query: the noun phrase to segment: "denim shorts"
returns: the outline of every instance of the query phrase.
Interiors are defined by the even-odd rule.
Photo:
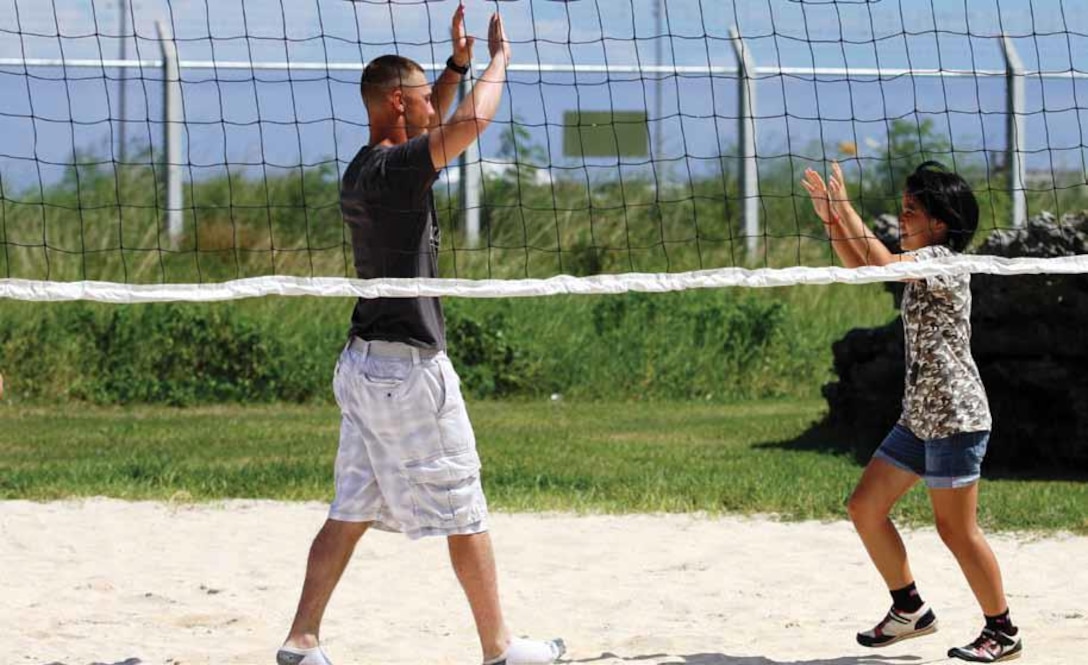
[[[969,486],[979,480],[981,466],[987,447],[990,431],[983,431],[960,433],[944,438],[925,440],[918,438],[908,428],[897,424],[886,437],[873,456],[923,478],[930,489],[949,489]]]

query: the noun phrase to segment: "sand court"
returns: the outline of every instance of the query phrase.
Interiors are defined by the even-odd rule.
[[[564,638],[569,646],[566,662],[595,664],[802,665],[915,665],[944,662],[946,649],[972,640],[982,620],[959,569],[932,528],[903,531],[921,591],[937,612],[941,626],[938,634],[874,651],[855,645],[854,632],[875,623],[891,603],[848,522],[784,523],[765,518],[664,515],[600,516],[497,514],[492,525],[508,621],[517,633]],[[322,503],[235,501],[193,505],[94,499],[45,503],[0,501],[0,643],[6,664],[154,663],[167,665],[271,663],[290,622],[301,586],[307,550],[326,513]],[[400,535],[373,532],[364,537],[330,605],[323,630],[327,650],[337,665],[471,665],[480,659],[469,612],[448,562],[443,538],[412,543]],[[1088,538],[1074,535],[993,534],[990,540],[1003,567],[1013,616],[1025,632],[1025,662],[1081,665],[1088,650]]]

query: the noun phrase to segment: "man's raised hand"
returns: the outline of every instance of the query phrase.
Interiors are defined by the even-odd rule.
[[[475,38],[467,35],[464,22],[465,9],[464,4],[460,2],[452,18],[451,31],[451,38],[453,50],[452,56],[456,65],[464,67],[469,65],[472,59],[472,49],[474,44]]]
[[[506,35],[501,16],[497,11],[492,15],[489,26],[488,42],[492,61],[501,55],[504,59],[506,63],[509,63],[511,55],[511,47]]]

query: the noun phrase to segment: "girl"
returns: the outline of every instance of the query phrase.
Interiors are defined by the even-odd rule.
[[[974,662],[999,662],[1021,656],[1021,635],[1010,619],[998,562],[976,522],[980,466],[988,442],[991,419],[986,394],[970,350],[971,275],[964,273],[908,281],[902,303],[907,368],[901,418],[873,455],[848,502],[848,513],[869,555],[893,595],[892,609],[873,629],[857,634],[859,644],[877,648],[937,631],[937,619],[917,590],[901,537],[889,517],[892,507],[921,477],[926,482],[939,535],[955,557],[984,613],[985,625],[979,637],[966,646],[950,649],[948,656]],[[835,162],[827,185],[816,171],[807,169],[802,181],[842,263],[848,267],[931,260],[951,256],[965,249],[978,226],[978,204],[968,184],[958,175],[933,162],[923,163],[907,178],[900,217],[902,254],[892,254],[865,224],[849,202],[841,167]]]

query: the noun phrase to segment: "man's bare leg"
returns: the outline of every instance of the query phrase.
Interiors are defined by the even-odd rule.
[[[448,537],[448,543],[451,562],[470,605],[476,625],[485,663],[502,662],[508,665],[518,665],[524,663],[552,663],[564,652],[564,646],[560,640],[538,641],[512,638],[504,620],[499,599],[496,567],[490,535],[485,533]]]
[[[356,545],[369,526],[370,522],[358,523],[328,519],[314,539],[309,555],[305,579],[295,618],[284,645],[301,649],[318,647],[321,621],[332,594],[349,562]]]

